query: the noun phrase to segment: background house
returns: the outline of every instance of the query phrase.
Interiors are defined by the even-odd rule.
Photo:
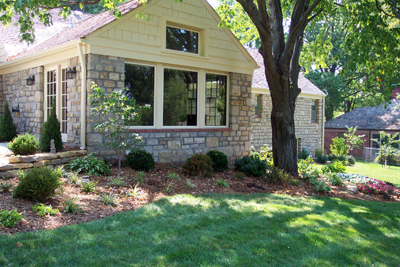
[[[323,149],[324,145],[323,142],[324,126],[325,94],[316,86],[300,73],[298,84],[301,92],[296,101],[295,118],[296,135],[299,152],[304,147],[309,153],[314,154],[316,149]],[[253,78],[252,89],[254,105],[256,106],[255,110],[255,114],[251,119],[251,133],[252,145],[257,148],[265,145],[272,146],[272,133],[270,116],[272,109],[272,103],[268,85],[265,75],[265,70],[263,58],[257,49],[251,48],[246,48],[260,67],[254,71]]]
[[[113,155],[113,151],[107,150],[102,146],[106,141],[101,133],[94,131],[89,95],[93,83],[110,92],[118,88],[127,87],[130,95],[134,97],[140,105],[149,104],[153,107],[143,114],[137,124],[131,126],[129,130],[142,136],[146,144],[146,150],[152,153],[157,162],[182,162],[195,153],[205,153],[212,149],[221,150],[232,160],[249,153],[252,134],[255,147],[268,142],[270,134],[269,111],[270,101],[267,87],[254,86],[253,72],[258,66],[252,57],[228,29],[218,27],[220,17],[205,0],[186,0],[177,3],[173,0],[154,0],[143,6],[134,1],[119,6],[123,16],[118,20],[107,11],[96,15],[81,15],[79,20],[73,17],[71,21],[56,21],[46,37],[46,30],[32,47],[22,47],[15,50],[3,50],[3,61],[0,65],[0,113],[6,99],[16,112],[12,113],[19,132],[31,132],[39,137],[53,102],[57,106],[56,111],[61,124],[63,141],[71,146],[77,146],[105,157]],[[300,144],[310,150],[322,144],[321,120],[323,111],[323,94],[316,88],[302,92],[296,115]],[[18,28],[6,28],[8,36],[17,36]],[[149,21],[135,16],[141,12],[151,15]],[[72,79],[67,79],[67,70],[74,73]],[[27,79],[34,79],[33,85],[27,86]],[[303,76],[298,84],[308,83]],[[255,95],[257,99],[258,107],[253,106]],[[5,45],[7,40],[0,37]]]
[[[399,111],[400,100],[396,100],[397,95],[400,94],[400,88],[395,88],[392,92],[392,101],[387,106],[383,104],[375,107],[362,107],[337,117],[325,123],[325,152],[330,153],[330,144],[332,144],[332,139],[338,136],[342,137],[344,133],[348,133],[346,126],[351,127],[358,126],[358,130],[355,134],[359,135],[364,134],[364,138],[365,142],[362,147],[351,152],[352,155],[358,157],[365,157],[367,160],[374,157],[375,155],[374,151],[370,151],[364,148],[378,148],[379,146],[370,139],[379,139],[380,135],[379,132],[382,131],[392,134],[400,132],[400,109]]]

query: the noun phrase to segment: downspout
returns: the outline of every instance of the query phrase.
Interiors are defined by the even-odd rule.
[[[322,143],[321,141],[322,149],[323,153],[325,153],[324,148],[324,144],[325,128],[325,95],[323,98],[323,108],[322,106],[323,110],[322,123]]]
[[[87,89],[87,70],[86,63],[82,47],[84,43],[84,39],[81,39],[81,43],[78,43],[77,45],[81,67],[81,136],[80,134],[81,140],[81,144],[80,149],[84,150],[85,148],[86,150],[86,121]]]

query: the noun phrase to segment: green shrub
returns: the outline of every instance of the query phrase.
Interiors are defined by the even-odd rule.
[[[346,156],[344,155],[338,156],[334,154],[329,154],[328,156],[328,160],[332,162],[337,160],[340,161],[344,162],[346,160]]]
[[[210,176],[212,171],[213,171],[212,165],[213,163],[210,157],[204,154],[195,154],[187,160],[185,164],[183,166],[183,171],[185,175],[197,176],[204,177]]]
[[[317,192],[323,192],[327,193],[331,191],[331,190],[330,186],[327,186],[325,182],[325,181],[320,180],[316,179],[311,179],[310,182],[312,184],[315,186]]]
[[[171,179],[180,180],[180,178],[178,174],[174,172],[169,172],[166,177],[167,179]]]
[[[39,143],[37,139],[34,135],[31,135],[28,133],[24,134],[21,134],[14,138],[12,142],[9,142],[7,146],[14,154],[15,155],[27,155],[36,153],[39,147]]]
[[[355,159],[352,155],[348,155],[347,157],[346,155],[346,162],[347,164],[344,165],[348,165],[352,166],[356,164],[356,160]]]
[[[110,180],[109,185],[112,186],[118,187],[127,186],[127,184],[124,177],[118,176],[114,177],[110,177],[109,180]]]
[[[310,179],[315,179],[319,177],[319,171],[317,167],[314,163],[313,159],[309,158],[306,160],[300,160],[298,163],[298,170],[302,177],[307,180]]]
[[[244,173],[249,176],[251,175],[264,177],[266,175],[266,171],[268,167],[268,164],[264,161],[257,157],[247,156],[245,156],[240,159],[236,159],[234,163],[235,170],[237,170]]]
[[[53,215],[59,214],[59,210],[57,209],[53,209],[51,205],[47,206],[41,203],[36,203],[32,208],[32,209],[34,212],[38,212],[38,216],[40,217],[44,217],[44,216],[48,215],[52,216]]]
[[[0,209],[0,226],[4,226],[10,228],[15,227],[16,224],[21,221],[23,217],[21,213],[18,213],[16,209],[14,210],[6,210]]]
[[[295,186],[297,186],[301,184],[301,182],[297,179],[293,178],[289,180],[289,183]]]
[[[20,172],[21,175],[19,177],[20,182],[14,190],[13,195],[14,198],[23,198],[32,200],[37,201],[44,201],[48,198],[55,195],[55,190],[61,186],[59,173],[55,170],[51,168],[43,167],[36,167],[26,172]]]
[[[77,213],[84,210],[80,209],[80,205],[78,204],[76,204],[77,197],[75,197],[71,199],[67,199],[63,201],[63,206],[65,214],[66,213]]]
[[[387,165],[394,166],[400,166],[400,155],[398,154],[396,155],[391,155],[387,157]],[[379,155],[375,160],[374,162],[383,165],[385,164],[385,156],[383,155]]]
[[[291,174],[284,171],[274,166],[272,166],[269,170],[269,171],[266,175],[267,181],[268,181],[276,183],[287,183],[293,178]]]
[[[344,186],[344,183],[342,179],[337,175],[333,173],[331,173],[327,175],[328,178],[332,185],[337,186]]]
[[[251,152],[250,156],[257,157],[264,161],[268,161],[266,162],[270,165],[272,165],[273,159],[273,155],[272,148],[267,146],[268,145],[264,145],[264,147],[259,147],[261,148],[257,151],[254,147],[251,147]]]
[[[110,194],[103,193],[98,199],[99,202],[104,205],[116,206],[116,205],[115,194],[114,196],[111,192]]]
[[[0,142],[9,142],[11,141],[17,136],[16,127],[13,121],[10,110],[9,109],[8,103],[6,100],[5,104],[3,116],[0,119]]]
[[[142,184],[145,176],[145,173],[142,171],[141,171],[137,173],[136,176],[135,181],[140,184],[141,182]]]
[[[90,155],[83,157],[85,158],[80,158],[72,160],[69,164],[66,165],[66,167],[78,173],[83,173],[91,175],[96,175],[98,176],[103,175],[107,175],[111,173],[110,167],[102,160],[100,160],[94,157],[93,154],[88,154]]]
[[[325,164],[328,159],[328,157],[323,153],[322,149],[316,149],[315,152],[315,156],[316,162],[323,164]]]
[[[47,120],[44,124],[43,127],[43,131],[40,138],[40,146],[41,150],[46,152],[50,152],[50,143],[53,138],[55,146],[57,152],[58,152],[62,151],[63,147],[61,135],[60,124],[59,120],[57,118],[55,111],[55,105],[53,105],[51,113],[47,118]]]
[[[216,185],[224,187],[229,188],[229,186],[228,182],[227,182],[222,179],[217,179],[216,184]]]
[[[207,157],[208,156],[211,158],[212,162],[212,166],[214,170],[214,171],[221,172],[225,170],[228,170],[228,163],[229,165],[228,157],[223,153],[218,151],[212,150],[207,153]]]
[[[333,163],[326,165],[322,167],[322,173],[326,174],[327,173],[342,173],[346,171],[346,167],[345,166],[341,161],[337,160],[336,159]]]
[[[127,155],[125,164],[131,168],[135,170],[144,171],[148,171],[154,169],[155,165],[155,162],[153,157],[152,154],[144,150],[136,150],[132,151]]]
[[[309,154],[307,150],[304,148],[298,153],[298,159],[302,159],[307,160],[305,159],[309,158]]]

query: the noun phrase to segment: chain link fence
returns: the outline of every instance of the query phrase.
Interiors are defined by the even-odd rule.
[[[377,148],[364,147],[363,152],[363,160],[366,162],[374,162],[374,160],[378,157],[379,153],[379,149]]]

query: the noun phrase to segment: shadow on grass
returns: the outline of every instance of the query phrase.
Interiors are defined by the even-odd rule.
[[[34,232],[8,236],[1,236],[0,249],[0,266],[179,266],[303,266],[322,265],[326,266],[373,265],[394,266],[400,262],[400,203],[382,203],[344,200],[324,197],[306,198],[293,197],[282,195],[254,194],[252,195],[180,195],[163,199],[132,212],[121,213],[103,220],[60,228],[55,230]],[[21,242],[23,247],[15,247],[17,242]]]

